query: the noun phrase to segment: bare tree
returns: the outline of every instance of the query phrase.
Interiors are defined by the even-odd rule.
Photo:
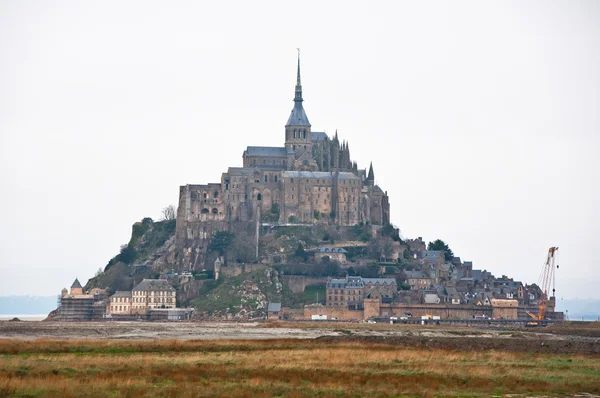
[[[161,216],[161,220],[165,221],[168,220],[174,220],[176,217],[176,210],[174,205],[170,205],[162,209]]]

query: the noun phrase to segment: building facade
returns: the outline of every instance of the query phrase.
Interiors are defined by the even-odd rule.
[[[167,280],[157,279],[144,279],[130,291],[117,291],[110,297],[109,312],[116,315],[147,314],[150,310],[161,309],[176,309],[176,290],[169,284]]]
[[[340,279],[328,279],[326,287],[326,306],[340,306],[354,309],[358,309],[362,308],[365,298],[369,298],[390,299],[397,295],[397,284],[395,278],[365,278],[358,276],[346,276],[346,278]]]
[[[152,309],[161,308],[176,308],[176,290],[169,284],[167,280],[159,279],[145,279],[134,287],[131,292],[131,303],[132,313],[140,314]]]

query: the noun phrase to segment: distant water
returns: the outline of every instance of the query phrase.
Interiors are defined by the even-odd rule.
[[[45,320],[48,314],[0,314],[0,321],[3,321],[10,320],[16,317],[22,321],[40,321]]]

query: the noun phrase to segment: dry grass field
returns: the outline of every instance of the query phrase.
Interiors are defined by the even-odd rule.
[[[585,393],[600,395],[600,355],[505,352],[496,350],[464,351],[402,347],[395,345],[350,342],[326,343],[317,340],[189,341],[40,340],[30,341],[7,339],[0,341],[0,397],[37,397],[35,396],[68,397],[142,396],[173,397],[222,396],[229,397],[271,397],[275,396],[298,397],[312,396],[329,397],[447,396],[478,397],[501,396],[508,393],[524,396],[546,395],[561,396]]]

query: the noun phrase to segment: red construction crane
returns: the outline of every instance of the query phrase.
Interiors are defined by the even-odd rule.
[[[538,303],[538,311],[537,315],[527,311],[530,316],[538,322],[532,322],[529,326],[537,326],[539,321],[544,321],[547,307],[547,303],[550,297],[555,297],[555,271],[558,267],[556,260],[558,247],[550,247],[548,251],[547,257],[539,278],[539,287],[541,291],[540,297]],[[551,282],[552,284],[552,295],[549,296]]]

